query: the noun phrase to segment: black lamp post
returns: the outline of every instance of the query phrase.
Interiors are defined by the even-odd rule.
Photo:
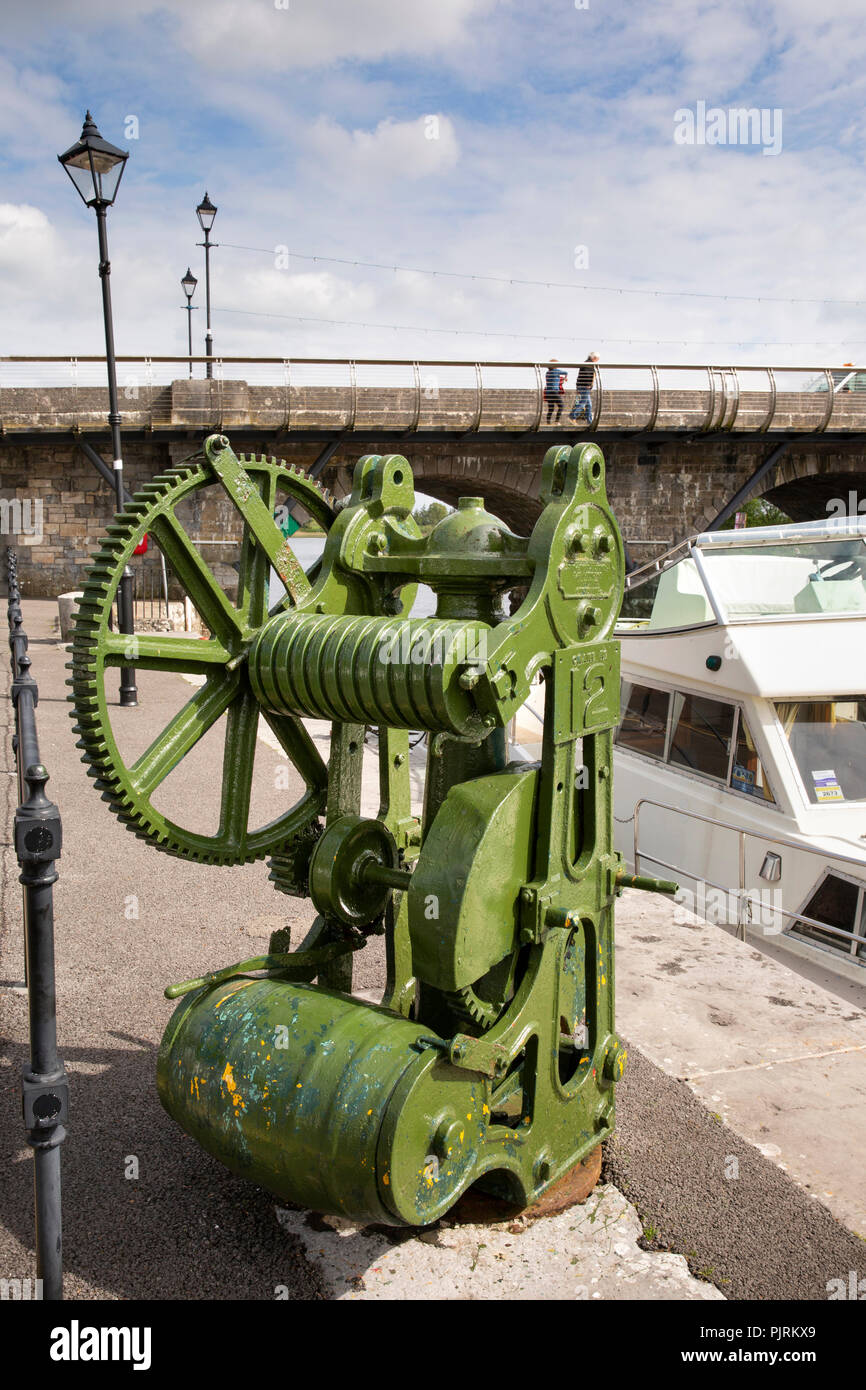
[[[114,202],[128,155],[102,138],[88,110],[79,141],[58,158],[87,207],[94,208],[97,219],[106,349],[109,401],[109,422],[111,430],[117,511],[122,511],[124,504],[123,469],[112,314],[107,233],[107,210]],[[126,566],[118,591],[118,616],[120,631],[131,636],[134,630],[131,569]],[[134,706],[138,704],[134,669],[123,667],[120,679],[120,706]]]
[[[191,314],[193,310],[192,297],[198,282],[191,272],[189,267],[181,282],[187,299],[186,310],[188,314],[188,330],[189,370],[190,379],[193,375],[192,360],[192,339]]]
[[[197,216],[204,234],[205,242],[197,244],[205,248],[206,310],[206,353],[208,360],[206,366],[206,377],[211,379],[213,374],[212,359],[212,345],[210,299],[210,282],[209,255],[212,244],[218,245],[210,242],[209,235],[212,226],[218,209],[213,205],[206,191],[202,201],[196,208]]]

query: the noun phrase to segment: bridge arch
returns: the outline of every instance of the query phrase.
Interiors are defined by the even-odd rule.
[[[535,491],[511,485],[500,476],[494,479],[486,468],[473,475],[451,475],[424,467],[417,467],[414,471],[416,489],[452,506],[456,506],[460,497],[470,495],[483,497],[486,508],[517,534],[529,535],[542,509],[537,490],[538,478],[534,479]]]
[[[766,480],[767,486],[754,494],[771,502],[797,522],[821,520],[833,515],[866,515],[866,457],[841,459],[831,454],[816,453],[812,455],[791,456],[781,459],[772,476]]]
[[[850,440],[843,449],[790,444],[767,474],[746,491],[749,479],[762,463],[761,452],[755,449],[742,453],[739,468],[724,478],[716,476],[701,513],[694,517],[691,526],[687,523],[676,539],[710,528],[735,497],[741,493],[740,504],[760,499],[770,501],[796,523],[823,520],[835,515],[866,515],[866,453],[859,440]],[[770,449],[779,450],[779,445],[768,441],[762,450],[765,460]],[[719,489],[719,482],[724,482],[725,492]]]
[[[452,451],[412,447],[411,442],[398,449],[410,460],[416,490],[455,507],[461,496],[481,496],[488,509],[519,535],[529,535],[542,510],[539,491],[543,453],[537,449],[526,450],[512,462],[493,456],[455,455]],[[345,466],[339,469],[333,483],[334,492],[339,496],[351,490],[352,470]]]

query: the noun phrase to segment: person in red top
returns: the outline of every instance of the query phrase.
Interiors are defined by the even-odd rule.
[[[556,423],[560,421],[563,408],[564,387],[567,376],[567,372],[562,371],[556,364],[556,359],[551,359],[551,364],[546,371],[543,397],[547,404],[547,424],[551,423],[553,413],[556,409]]]

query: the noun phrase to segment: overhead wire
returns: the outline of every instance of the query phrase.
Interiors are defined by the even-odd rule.
[[[283,246],[264,248],[221,242],[220,247],[276,256],[283,251],[291,259],[410,274],[539,288],[568,290],[586,293],[594,292],[657,297],[694,298],[736,302],[829,305],[853,307],[866,307],[866,300],[849,299],[763,295],[758,296],[704,291],[663,289],[655,287],[641,287],[583,284],[573,281],[537,280],[514,276],[499,276],[476,272],[444,270],[300,253]]]
[[[706,345],[752,347],[797,347],[806,345],[839,349],[865,345],[866,341],[849,339],[817,342],[812,339],[792,340],[742,340],[705,338],[691,339],[618,338],[584,334],[579,336],[555,334],[511,333],[498,331],[432,327],[420,325],[394,324],[329,318],[310,315],[292,315],[230,307],[213,306],[214,310],[226,314],[234,314],[304,323],[339,326],[347,326],[394,331],[438,334],[442,335],[556,342],[586,342],[590,336],[595,344],[615,344],[669,346],[701,346]]]

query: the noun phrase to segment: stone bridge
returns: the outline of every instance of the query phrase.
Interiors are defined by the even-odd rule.
[[[556,364],[568,373],[562,418],[548,420],[544,363],[510,363],[272,360],[257,359],[213,360],[213,379],[205,379],[203,359],[121,358],[118,362],[126,486],[130,491],[198,447],[207,433],[226,431],[239,452],[274,453],[307,469],[314,468],[337,494],[347,491],[356,458],[367,452],[403,452],[413,467],[418,489],[453,504],[462,493],[478,494],[517,531],[528,532],[539,511],[537,498],[541,461],[550,443],[595,439],[607,458],[609,493],[635,560],[641,561],[711,523],[734,497],[768,496],[798,521],[853,507],[866,512],[866,374],[855,369],[616,365],[597,366],[591,427],[567,419],[579,364]],[[88,445],[110,462],[104,358],[0,359],[0,521],[20,553],[23,592],[43,596],[76,586],[112,509],[113,495],[84,452]],[[214,500],[198,518],[199,540],[230,543],[235,524],[227,500]],[[27,520],[26,504],[40,503],[42,534],[15,534],[15,524]]]

